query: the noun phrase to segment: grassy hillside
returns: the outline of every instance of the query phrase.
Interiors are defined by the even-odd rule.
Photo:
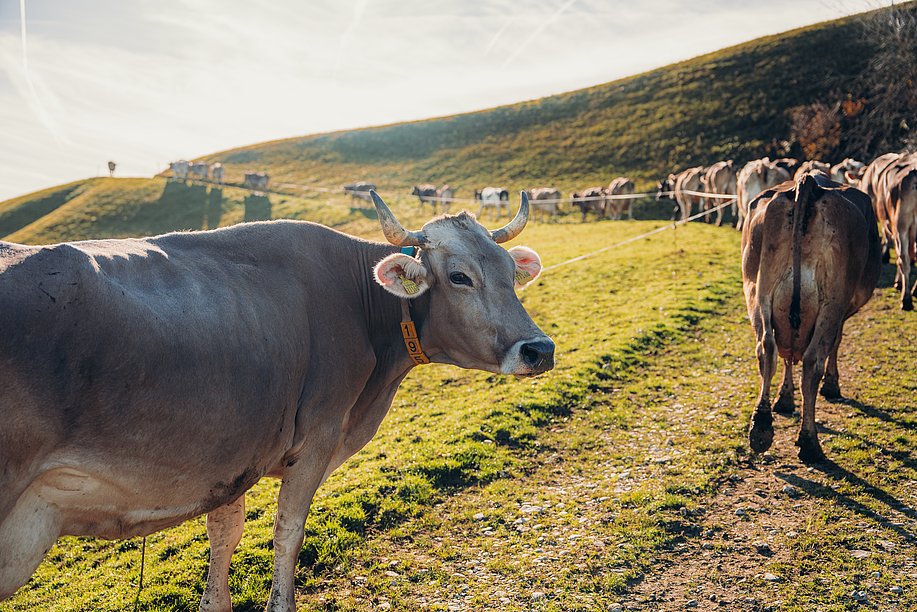
[[[408,221],[423,221],[406,196],[411,184],[430,181],[458,186],[458,197],[471,197],[473,189],[488,184],[502,184],[514,190],[539,185],[555,185],[567,193],[584,185],[606,183],[616,175],[629,175],[645,190],[669,171],[730,157],[740,160],[776,153],[780,142],[788,138],[788,109],[825,99],[827,91],[853,91],[869,64],[873,46],[865,39],[860,16],[812,26],[757,40],[632,77],[570,93],[457,116],[270,142],[217,153],[202,159],[225,163],[229,183],[240,184],[245,170],[268,170],[275,186],[285,182],[331,188],[332,192],[279,189],[291,195],[272,195],[269,202],[257,202],[246,192],[226,188],[219,192],[203,186],[181,187],[156,181],[93,179],[39,192],[0,204],[0,236],[25,242],[153,233],[171,230],[212,227],[263,216],[309,218],[343,228],[359,229],[366,214],[336,189],[353,180],[372,180]],[[635,207],[640,218],[669,218],[670,207],[646,201]]]
[[[238,179],[244,170],[267,169],[279,180],[333,186],[362,178],[391,189],[403,189],[416,182],[449,183],[461,187],[460,196],[469,196],[474,188],[488,184],[506,184],[516,188],[550,183],[566,190],[592,183],[606,183],[614,176],[627,174],[645,186],[669,171],[732,157],[743,161],[769,152],[788,136],[787,108],[824,100],[829,88],[850,91],[868,65],[872,51],[856,16],[768,37],[635,76],[574,92],[469,114],[366,129],[302,137],[249,146],[207,156],[204,160],[224,162],[231,178]]]

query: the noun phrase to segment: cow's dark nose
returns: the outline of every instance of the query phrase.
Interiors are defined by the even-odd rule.
[[[536,341],[526,343],[521,346],[520,350],[524,363],[531,369],[533,373],[541,373],[552,369],[554,365],[554,355],[555,347],[554,342],[547,338],[543,338]]]

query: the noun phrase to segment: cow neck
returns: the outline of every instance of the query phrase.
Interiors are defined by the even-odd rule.
[[[390,293],[373,280],[373,266],[386,256],[400,251],[390,245],[372,243],[372,247],[364,252],[363,269],[360,274],[363,281],[363,302],[367,319],[366,323],[377,359],[380,364],[388,364],[398,370],[404,367],[405,373],[419,363],[410,355],[402,325],[409,320],[413,325],[413,335],[419,342],[429,306],[428,296],[425,294],[411,300],[401,299]],[[429,363],[430,346],[423,346],[424,355]]]

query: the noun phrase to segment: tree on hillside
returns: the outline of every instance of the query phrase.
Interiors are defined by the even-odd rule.
[[[908,148],[912,150],[917,149],[917,3],[910,2],[904,5],[893,5],[885,10],[874,12],[865,18],[862,25],[863,35],[877,47],[869,68],[861,80],[862,96],[865,100],[863,111],[852,117],[845,135],[848,150],[867,156]]]

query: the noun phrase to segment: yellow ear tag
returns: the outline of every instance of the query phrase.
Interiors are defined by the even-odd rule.
[[[530,281],[533,278],[532,275],[525,270],[520,268],[516,268],[515,277],[517,284],[523,285]]]
[[[407,294],[412,295],[418,293],[420,289],[417,284],[412,281],[402,274],[401,273],[398,277],[402,284]]]

